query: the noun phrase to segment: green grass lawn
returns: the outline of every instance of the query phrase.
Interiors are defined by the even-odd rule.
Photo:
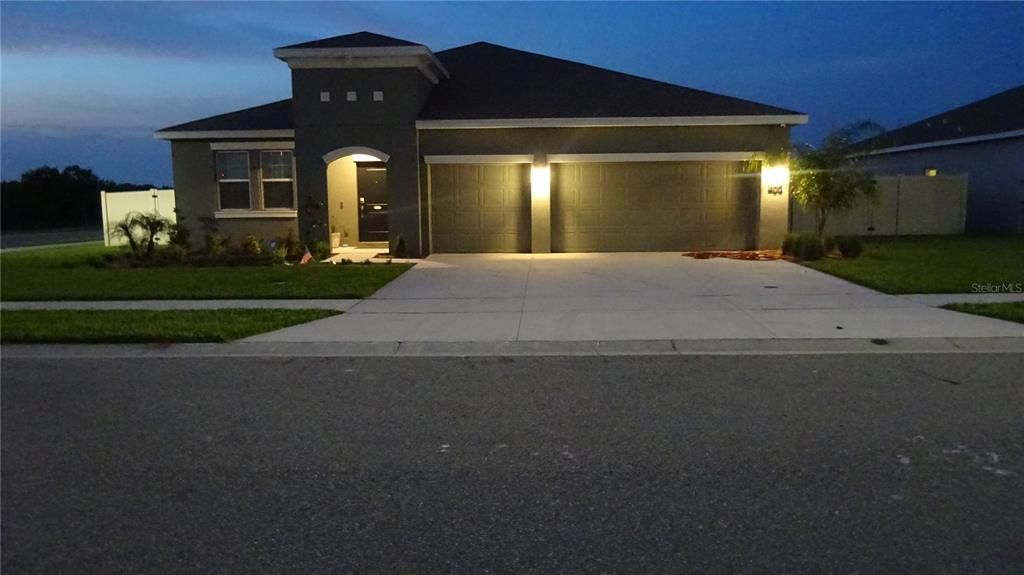
[[[213,309],[202,310],[0,310],[0,340],[4,343],[149,343],[172,342],[224,342],[319,319],[341,313],[333,310],[307,309]]]
[[[1024,323],[1024,302],[1006,302],[1002,303],[987,303],[983,304],[975,303],[965,303],[949,304],[942,307],[956,311],[1022,323]]]
[[[365,298],[410,268],[410,264],[334,265],[205,267],[97,268],[89,265],[87,261],[115,249],[95,243],[0,253],[0,299],[7,301],[181,299],[312,299]]]
[[[860,258],[850,260],[830,258],[804,263],[809,267],[888,293],[971,293],[977,284],[1015,284],[1024,282],[1024,236],[916,236],[865,238],[865,252]]]

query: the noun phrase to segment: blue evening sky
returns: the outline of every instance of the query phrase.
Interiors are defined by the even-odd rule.
[[[24,3],[3,1],[0,5],[0,173],[4,179],[17,178],[23,170],[43,164],[81,164],[110,179],[171,184],[169,143],[152,140],[153,129],[290,96],[289,69],[270,54],[275,46],[363,30],[367,30],[428,44],[434,51],[483,40],[802,111],[811,114],[810,125],[794,130],[794,139],[815,142],[832,126],[857,119],[873,119],[891,128],[1024,83],[1024,3],[348,3]]]

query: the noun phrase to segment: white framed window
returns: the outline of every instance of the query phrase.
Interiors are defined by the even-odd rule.
[[[216,166],[219,195],[219,210],[246,210],[251,209],[249,155],[248,151],[217,151],[216,156]]]
[[[357,92],[353,91],[347,91],[346,94],[346,100],[349,102],[353,102],[357,101]]]
[[[265,150],[260,152],[261,180],[264,209],[295,209],[294,169],[293,154],[292,150]]]
[[[328,91],[321,91],[320,94],[320,102],[330,102],[330,92]]]
[[[374,91],[373,94],[373,101],[378,102],[380,102],[384,100],[384,95],[383,91]]]

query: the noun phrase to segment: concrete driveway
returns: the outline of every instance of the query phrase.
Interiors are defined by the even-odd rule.
[[[433,255],[343,315],[253,337],[249,341],[572,341],[822,338],[1015,337],[1024,337],[1024,326],[934,308],[901,297],[886,295],[785,261],[694,260],[675,253],[620,253],[616,254],[455,254]]]

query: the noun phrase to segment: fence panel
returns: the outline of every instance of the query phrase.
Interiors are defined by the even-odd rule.
[[[102,215],[105,246],[118,246],[127,244],[127,240],[112,233],[112,228],[129,214],[133,212],[146,213],[156,213],[176,223],[174,189],[151,189],[147,190],[109,192],[101,191],[101,198]],[[159,243],[167,243],[166,233],[157,238]]]
[[[958,234],[964,231],[967,184],[967,175],[939,175],[935,176],[887,176],[877,177],[879,188],[879,201],[875,203],[864,203],[853,209],[833,215],[827,227],[827,233],[834,235],[893,235]],[[791,230],[795,232],[812,232],[816,229],[814,215],[793,202],[791,212]]]

